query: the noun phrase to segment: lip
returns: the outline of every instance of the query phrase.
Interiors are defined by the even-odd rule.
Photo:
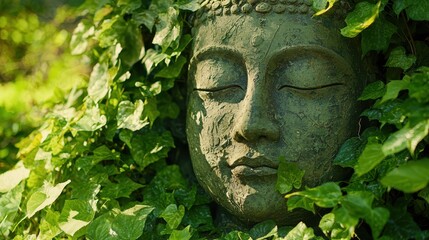
[[[237,159],[230,164],[230,168],[231,168],[234,175],[246,177],[257,176],[259,177],[275,175],[277,174],[278,163],[262,156],[251,158],[245,156]]]

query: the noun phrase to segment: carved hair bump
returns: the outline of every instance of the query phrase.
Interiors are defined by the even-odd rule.
[[[313,16],[315,12],[312,6],[313,4],[313,0],[199,0],[199,4],[203,7],[195,13],[193,25],[196,26],[208,19],[212,19],[217,16],[238,15],[244,15],[249,14],[252,12],[256,12],[262,14],[269,14],[273,13],[278,14],[300,14]],[[327,14],[338,19],[343,19],[350,10],[352,5],[346,0],[339,0]]]

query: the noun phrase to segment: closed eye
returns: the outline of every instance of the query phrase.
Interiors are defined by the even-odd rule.
[[[226,86],[215,87],[207,88],[194,88],[194,91],[200,91],[211,92],[215,92],[224,90],[232,88],[240,88],[241,90],[245,90],[239,85],[230,85]]]
[[[285,88],[289,88],[299,90],[314,90],[326,88],[338,86],[344,86],[344,84],[342,83],[333,83],[331,84],[323,85],[319,86],[309,87],[301,87],[290,85],[283,85],[278,88],[278,90],[284,89]]]

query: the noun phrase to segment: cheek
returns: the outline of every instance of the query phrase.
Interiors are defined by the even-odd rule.
[[[222,155],[231,144],[231,134],[236,108],[237,110],[236,104],[221,103],[207,99],[200,98],[196,92],[191,98],[189,104],[187,124],[187,132],[189,144],[192,150],[197,151],[206,156],[207,161],[212,162],[222,158]]]

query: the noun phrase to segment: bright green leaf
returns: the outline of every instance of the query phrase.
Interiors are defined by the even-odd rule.
[[[404,192],[408,193],[412,193],[420,190],[426,187],[429,182],[429,159],[422,160],[418,160],[407,162],[406,164],[402,165],[388,173],[385,177],[381,179],[381,183],[386,186],[395,188]]]
[[[187,227],[181,230],[173,230],[169,238],[169,240],[189,240],[192,236],[191,232],[190,231],[190,226],[187,226]]]
[[[326,208],[330,208],[335,206],[339,203],[342,193],[340,187],[336,183],[328,182],[313,188],[307,188],[303,191],[291,193],[284,197],[289,198],[293,196],[300,196],[311,199],[315,204],[321,207]]]
[[[54,186],[48,182],[45,182],[43,186],[37,190],[30,196],[26,207],[27,213],[27,217],[30,218],[37,212],[52,204],[60,195],[65,186],[69,184],[72,181],[68,180],[66,181],[58,184]]]
[[[46,214],[42,219],[39,228],[40,231],[37,237],[37,239],[45,240],[52,239],[53,239],[63,231],[58,227],[58,220],[60,216],[60,213],[52,210],[48,209]]]
[[[303,239],[307,240],[311,239],[315,239],[316,235],[315,237],[314,231],[313,229],[308,227],[302,222],[300,222],[288,233],[284,239],[287,240],[303,240]]]
[[[183,205],[180,205],[178,208],[176,204],[170,204],[162,213],[160,216],[161,217],[166,221],[169,228],[169,229],[173,230],[177,228],[181,222],[183,217],[185,213],[185,209]]]
[[[313,9],[317,12],[313,15],[316,16],[318,16],[323,14],[327,12],[327,11],[331,9],[338,0],[314,0],[312,5]],[[329,6],[326,6],[327,5]]]
[[[382,1],[378,1],[378,3],[374,4],[365,1],[360,3],[356,4],[355,8],[352,12],[348,14],[345,20],[347,24],[347,26],[341,29],[341,34],[346,37],[352,38],[357,36],[361,32],[372,24],[378,16],[380,10],[381,2]]]
[[[408,78],[404,78],[403,80],[394,80],[390,82],[386,85],[386,91],[383,97],[380,102],[381,103],[385,102],[385,101],[397,98],[399,94],[399,92],[408,88],[410,82],[409,82]]]
[[[298,189],[301,187],[302,179],[304,175],[304,171],[299,168],[297,164],[293,162],[289,162],[282,158],[280,160],[276,185],[276,189],[282,194],[285,194],[291,191],[293,188]]]
[[[370,171],[380,163],[385,157],[386,156],[382,150],[382,145],[377,143],[368,143],[365,147],[361,155],[358,160],[358,164],[355,167],[355,171],[358,176],[360,176]]]

